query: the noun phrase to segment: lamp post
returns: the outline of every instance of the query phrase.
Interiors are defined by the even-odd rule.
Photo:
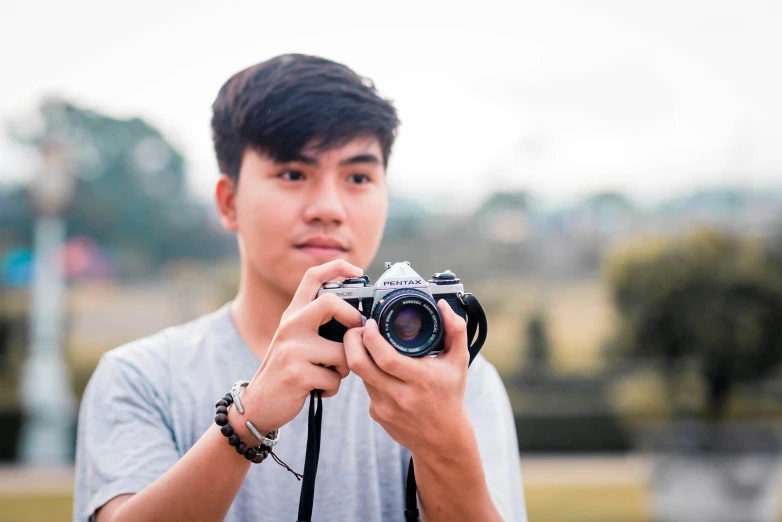
[[[33,180],[29,188],[30,199],[36,212],[34,236],[34,266],[30,320],[30,342],[28,356],[22,369],[21,403],[24,414],[20,445],[22,460],[25,464],[39,466],[57,466],[69,463],[72,455],[72,430],[75,408],[68,371],[64,358],[64,332],[66,287],[62,254],[62,248],[65,238],[65,225],[63,216],[73,200],[75,183],[65,144],[55,139],[47,139],[41,146],[44,165]]]

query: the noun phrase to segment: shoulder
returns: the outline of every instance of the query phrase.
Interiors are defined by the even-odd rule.
[[[227,305],[217,310],[188,322],[166,328],[160,331],[109,350],[101,358],[125,366],[151,368],[168,366],[172,360],[199,356],[202,351],[209,348],[224,329],[220,323],[229,319]]]
[[[507,392],[495,367],[479,354],[469,369],[465,403],[474,429],[490,495],[504,520],[519,522],[527,520],[523,493],[518,442],[513,413]]]
[[[494,365],[484,358],[480,353],[474,360],[468,371],[466,395],[465,399],[468,404],[474,402],[493,401],[504,396],[507,401],[507,393],[504,385]]]
[[[222,345],[219,336],[225,334],[226,327],[221,323],[230,320],[226,306],[188,322],[166,328],[153,334],[111,349],[103,354],[90,380],[104,383],[114,387],[119,384],[131,382],[136,386],[157,388],[170,377],[174,367],[179,367],[205,359],[206,352]]]
[[[478,355],[468,370],[467,384],[465,392],[465,407],[474,424],[492,425],[498,428],[503,426],[511,429],[514,423],[512,410],[508,394],[500,376],[494,366],[482,356]]]

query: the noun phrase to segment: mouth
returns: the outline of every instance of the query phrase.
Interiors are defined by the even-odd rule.
[[[339,255],[348,251],[347,247],[340,241],[333,238],[319,237],[315,237],[294,245],[295,248],[312,254]]]

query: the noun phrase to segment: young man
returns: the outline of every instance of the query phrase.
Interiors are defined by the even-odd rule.
[[[312,389],[324,389],[323,431],[314,503],[315,521],[397,521],[403,518],[406,468],[412,453],[423,521],[526,521],[515,429],[507,395],[495,369],[479,355],[470,367],[464,321],[443,302],[439,303],[445,326],[445,351],[436,358],[403,357],[381,337],[377,324],[337,297],[316,295],[323,282],[361,275],[376,254],[386,219],[388,199],[385,170],[398,124],[395,108],[377,94],[372,84],[342,65],[312,56],[284,55],[246,69],[227,80],[213,106],[214,143],[221,174],[214,193],[224,227],[238,235],[242,280],[235,300],[213,313],[106,353],[85,391],[79,418],[74,519],[80,521],[296,521],[301,483],[271,459],[253,465],[230,445],[215,422],[215,403],[240,379],[252,379],[241,395],[244,414],[230,407],[227,421],[242,442],[255,440],[243,423],[249,418],[263,434],[283,427],[274,453],[295,470],[302,472],[306,450],[308,410],[303,408]],[[333,318],[351,328],[341,344],[319,337],[318,327]]]

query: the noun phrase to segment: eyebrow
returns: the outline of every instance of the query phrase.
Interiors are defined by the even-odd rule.
[[[360,154],[340,161],[339,165],[342,166],[366,163],[376,165],[380,164],[380,160],[376,155],[369,153],[364,154]],[[300,154],[296,154],[293,161],[302,163],[308,165],[317,165],[318,163],[317,159],[313,157]]]
[[[376,155],[372,154],[360,154],[341,161],[340,164],[341,166],[357,164],[365,163],[372,164],[380,164],[380,160]]]

